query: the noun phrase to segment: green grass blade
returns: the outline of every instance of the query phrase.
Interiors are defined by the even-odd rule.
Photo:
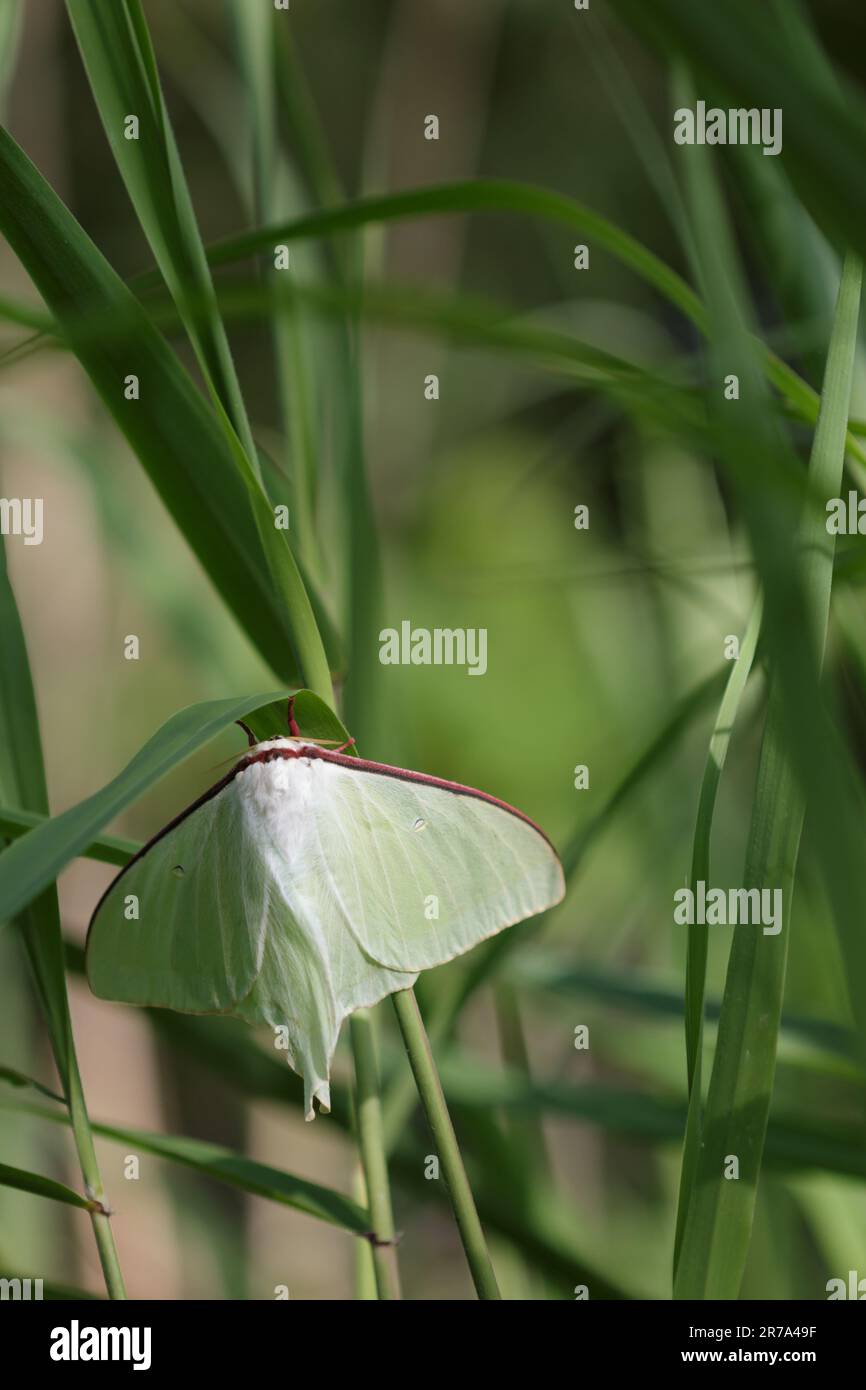
[[[395,328],[446,334],[455,344],[487,348],[521,356],[540,369],[564,371],[586,385],[619,391],[627,401],[645,404],[647,397],[659,397],[662,406],[668,398],[677,411],[666,418],[699,431],[702,416],[690,404],[684,388],[617,355],[553,329],[511,319],[508,309],[463,295],[452,297],[428,293],[409,286],[352,288],[307,285],[293,290],[293,303],[341,320],[346,313]],[[270,281],[263,284],[237,280],[219,291],[219,304],[226,318],[257,322],[280,313],[284,296]],[[76,341],[122,342],[125,330],[103,317],[76,324]],[[177,328],[175,309],[151,298],[147,306],[153,322],[171,335]]]
[[[691,1198],[700,1150],[701,1137],[703,1024],[708,946],[708,928],[704,923],[691,926],[688,937],[684,1012],[685,1020],[686,1063],[689,1104],[683,1158],[674,1253],[674,1272],[677,1265],[685,1217]],[[711,740],[699,797],[689,887],[696,893],[698,882],[710,883],[710,843],[717,793],[741,699],[750,675],[757,647],[762,615],[760,598],[754,606],[737,660],[732,668],[719,709]]]
[[[323,451],[319,428],[320,403],[318,397],[320,386],[312,362],[316,347],[307,316],[299,307],[295,291],[300,276],[296,263],[289,272],[276,271],[271,263],[265,265],[260,273],[272,296],[272,327],[277,383],[283,431],[288,447],[293,545],[299,560],[318,573],[319,561],[315,530],[319,467]],[[297,197],[296,180],[278,151],[276,117],[276,29],[274,11],[232,0],[231,9],[249,117],[250,145],[254,171],[253,200],[249,210],[256,225],[271,222],[275,217],[288,215]]]
[[[367,286],[362,290],[341,285],[303,285],[293,289],[294,306],[341,319],[347,312],[394,329],[438,333],[457,346],[479,347],[513,356],[538,370],[562,374],[585,390],[605,390],[618,406],[645,420],[652,418],[676,435],[690,438],[695,448],[706,448],[714,437],[696,397],[689,364],[672,363],[664,376],[562,332],[510,317],[508,309],[462,294],[456,298],[420,291],[415,287]],[[283,296],[267,284],[238,281],[218,291],[219,306],[225,318],[256,322],[279,312]],[[793,417],[814,425],[818,412],[818,394],[788,366],[769,354],[765,361],[783,400],[779,406]],[[103,315],[76,324],[77,341],[114,342],[123,332]],[[355,472],[352,450],[357,449],[360,427],[349,372],[343,398],[347,402],[348,430],[354,437],[346,465],[347,487]],[[848,431],[849,468],[858,484],[866,477],[866,450],[854,433]],[[178,327],[175,309],[151,298],[147,303],[153,321],[170,334]],[[288,500],[294,516],[296,499],[270,487],[271,499]],[[369,533],[366,526],[356,526],[349,533],[360,544]],[[799,472],[792,469],[788,480],[790,491],[799,486]],[[336,641],[325,628],[330,651],[336,650]],[[317,618],[325,611],[312,593]],[[275,480],[274,466],[265,469],[266,479]]]
[[[0,1163],[0,1186],[7,1187],[39,1196],[92,1212],[102,1210],[101,1204],[92,1199],[85,1198],[63,1184],[52,1179]]]
[[[34,894],[0,916],[0,923],[18,917],[44,1015],[50,1042],[68,1106],[84,1183],[95,1204],[92,1209],[92,1224],[108,1292],[112,1298],[125,1298],[124,1284],[109,1220],[102,1204],[104,1189],[93,1142],[76,1054],[68,1003],[58,901],[52,875],[46,876]],[[14,595],[7,573],[4,547],[0,540],[0,645],[4,654],[0,667],[0,795],[16,800],[41,815],[48,812],[48,800],[36,704],[25,641]]]
[[[417,189],[354,201],[341,207],[314,212],[302,218],[221,240],[207,248],[208,263],[215,267],[241,260],[272,248],[275,243],[333,235],[393,220],[486,211],[518,213],[557,222],[587,237],[622,262],[695,322],[704,321],[704,312],[699,299],[682,278],[632,236],[587,206],[550,190],[528,184],[503,180],[479,180]],[[135,282],[141,287],[154,282],[152,277]]]
[[[250,115],[251,150],[254,168],[253,189],[253,209],[257,223],[272,218],[274,180],[277,161],[277,141],[273,43],[275,22],[274,8],[248,4],[243,0],[228,0],[238,51],[238,60]]]
[[[724,7],[697,6],[690,0],[658,0],[649,7],[641,0],[615,0],[615,6],[633,25],[661,48],[667,58],[679,52],[714,90],[721,88],[733,107],[781,109],[783,113],[783,146],[785,167],[815,219],[832,239],[866,254],[866,195],[860,174],[866,137],[866,104],[858,87],[837,74],[835,82],[828,82],[824,67],[805,52],[806,35],[801,32],[799,53],[788,42],[781,57],[779,27],[771,7],[748,0],[728,0]]]
[[[0,300],[0,318],[7,322],[36,330],[38,335],[48,335],[53,338],[56,325],[50,315],[39,309],[12,300],[5,295]],[[10,351],[16,354],[20,348],[15,348]],[[5,361],[11,354],[3,354]]]
[[[502,211],[545,218],[570,226],[576,232],[590,236],[684,314],[705,334],[707,330],[706,310],[699,297],[679,275],[634,238],[598,214],[571,199],[531,185],[497,180],[480,180],[472,183],[444,185],[358,201],[226,239],[211,246],[207,254],[213,265],[230,264],[272,247],[276,242],[329,236],[380,222],[463,212]],[[818,396],[814,389],[777,355],[762,347],[764,371],[797,417],[814,424],[818,411]],[[866,452],[852,432],[847,443],[861,482],[866,474]],[[138,293],[160,286],[159,277],[147,272],[130,283]],[[22,352],[29,352],[46,342],[37,338],[18,346],[6,360],[17,360]],[[387,312],[387,300],[383,298],[380,312]]]
[[[309,188],[313,202],[323,208],[345,200],[342,183],[334,162],[303,64],[299,58],[289,25],[278,25],[276,42],[276,84],[277,96],[292,136],[292,148],[299,167]]]
[[[205,1176],[243,1191],[290,1207],[356,1235],[366,1235],[370,1230],[368,1213],[338,1191],[245,1157],[224,1146],[186,1137],[167,1136],[125,1127],[94,1123],[94,1132],[101,1137],[190,1168]],[[17,1101],[1,1101],[0,1105],[7,1110],[37,1116],[55,1123],[68,1123],[64,1112]]]
[[[731,152],[734,164],[733,171],[744,200],[746,217],[752,242],[756,246],[762,267],[778,299],[784,322],[810,326],[809,345],[797,352],[797,360],[803,364],[810,383],[820,383],[824,368],[824,348],[830,336],[835,296],[839,277],[839,260],[797,197],[785,173],[774,159],[755,159],[753,150],[737,146]]]
[[[586,206],[563,195],[528,184],[499,180],[478,180],[471,183],[448,184],[360,200],[217,242],[206,249],[212,266],[228,265],[265,250],[279,242],[328,236],[384,222],[428,216],[494,211],[537,217],[567,226],[606,250],[688,318],[705,335],[708,329],[707,311],[699,296],[678,273],[623,229]],[[762,348],[764,369],[769,379],[798,414],[813,423],[817,418],[818,394],[784,361],[768,349]],[[139,292],[158,283],[151,274],[135,279],[133,286]],[[851,436],[849,445],[862,465],[866,456]]]
[[[65,1106],[65,1098],[36,1080],[12,1068],[0,1065],[0,1080],[16,1087],[34,1089],[52,1100]],[[83,958],[82,960],[82,974],[83,972]]]
[[[579,19],[571,28],[577,47],[600,76],[607,98],[618,117],[634,149],[642,174],[654,189],[659,206],[673,231],[686,243],[690,234],[681,192],[674,171],[669,147],[664,137],[655,127],[652,115],[629,66],[619,53],[613,37],[608,33],[606,21],[595,24],[590,32],[581,29]]]
[[[254,1195],[284,1204],[357,1235],[366,1235],[370,1229],[369,1214],[347,1197],[322,1185],[247,1158],[221,1146],[192,1139],[166,1136],[101,1124],[94,1127],[99,1135],[126,1145],[133,1145],[168,1160],[190,1167],[203,1174]]]
[[[366,474],[364,436],[360,317],[363,308],[361,240],[350,237],[326,244],[323,262],[338,316],[333,354],[337,397],[342,403],[336,452],[342,526],[348,553],[343,580],[349,631],[349,654],[345,701],[347,721],[362,739],[374,746],[378,742],[380,703],[376,694],[376,668],[368,661],[368,652],[378,633],[382,598],[381,563],[377,525]],[[270,32],[275,39],[274,66],[277,96],[286,116],[299,167],[314,202],[322,206],[343,198],[340,180],[303,67],[298,58],[288,25],[277,25]],[[298,287],[294,318],[307,305],[304,287]],[[304,384],[302,378],[295,387],[295,397]]]
[[[140,0],[67,0],[67,8],[96,102],[112,151],[156,260],[180,310],[207,383],[227,415],[255,472],[257,468],[256,452],[229,347],[215,301],[210,274],[179,155],[163,99],[155,59]],[[126,139],[125,122],[130,115],[138,117],[138,139]]]
[[[237,451],[174,354],[129,291],[8,133],[0,130],[0,227],[47,302],[101,397],[147,471],[164,502],[229,607],[276,674],[290,684],[300,684],[301,654],[312,645],[315,622],[284,535],[275,529],[273,513],[241,450]],[[75,336],[87,319],[115,325],[110,343],[103,343],[88,333]],[[142,392],[139,401],[124,400],[124,377],[137,374]],[[322,679],[315,657],[311,682]],[[284,593],[291,595],[292,607],[287,609]]]
[[[83,857],[116,866],[124,866],[141,847],[140,843],[120,837],[106,835],[96,837],[82,852]],[[17,808],[2,806],[0,810],[0,837],[9,840],[19,839],[45,822],[47,816]]]
[[[236,460],[249,490],[252,507],[277,593],[297,632],[299,658],[305,682],[327,702],[332,697],[331,677],[319,627],[298,567],[300,561],[308,572],[317,565],[314,537],[314,493],[319,450],[314,435],[314,387],[309,375],[306,351],[293,302],[292,280],[272,269],[267,273],[276,301],[274,328],[278,384],[284,423],[294,440],[291,474],[292,503],[290,514],[297,562],[282,533],[275,531],[270,501],[265,490],[257,456]],[[233,14],[251,119],[251,141],[254,164],[254,213],[258,222],[270,216],[275,200],[274,189],[283,187],[282,170],[277,161],[276,144],[273,36],[274,11],[235,5]],[[197,243],[201,257],[210,280],[203,248]],[[188,287],[194,300],[196,286]],[[211,288],[211,300],[218,316]]]
[[[684,1226],[674,1289],[677,1298],[736,1298],[748,1250],[773,1080],[790,926],[790,910],[804,811],[803,793],[787,752],[785,716],[776,672],[762,750],[744,876],[746,888],[781,888],[786,918],[780,936],[766,937],[754,925],[735,928],[697,1167]],[[822,495],[834,496],[841,482],[860,301],[861,265],[849,257],[845,263],[826,369],[822,406],[810,461],[810,480]],[[826,637],[833,564],[833,539],[827,535],[823,514],[807,507],[801,529],[800,547],[814,655],[820,661]],[[739,1158],[740,1172],[737,1181],[724,1178],[725,1161],[730,1154]]]

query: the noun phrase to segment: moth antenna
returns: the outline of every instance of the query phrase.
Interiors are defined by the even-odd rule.
[[[249,741],[249,746],[251,747],[255,745],[257,741],[249,727],[241,720],[235,720],[236,724],[243,729],[247,736]]]
[[[289,697],[287,714],[289,731],[292,737],[300,737],[301,733],[300,729],[295,719],[294,712],[294,696]]]

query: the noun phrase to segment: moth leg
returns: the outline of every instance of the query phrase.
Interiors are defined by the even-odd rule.
[[[294,696],[291,696],[288,701],[287,718],[289,730],[292,737],[300,737],[301,733],[298,725],[295,719],[294,712]]]

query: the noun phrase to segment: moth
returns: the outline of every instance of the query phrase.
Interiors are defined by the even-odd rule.
[[[87,934],[86,963],[90,988],[100,998],[191,1013],[220,1013],[280,1030],[289,1063],[304,1079],[306,1119],[330,1108],[330,1068],[342,1021],[352,1012],[413,985],[419,972],[450,960],[505,928],[554,906],[565,894],[562,868],[550,840],[525,814],[481,791],[421,773],[363,759],[301,736],[289,704],[289,736],[254,742],[225,776],[157,833],[114,879],[94,910]]]

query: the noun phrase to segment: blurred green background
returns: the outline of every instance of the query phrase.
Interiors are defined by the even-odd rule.
[[[376,683],[364,755],[474,784],[521,807],[561,845],[602,818],[560,909],[471,996],[439,1060],[506,1296],[570,1298],[584,1265],[630,1296],[668,1298],[686,1082],[681,1015],[686,933],[672,923],[673,893],[685,880],[714,702],[705,701],[627,798],[605,810],[621,782],[689,694],[722,666],[725,637],[743,632],[756,587],[748,542],[716,462],[621,403],[541,366],[446,335],[365,323],[361,351],[366,461],[384,554],[384,626],[487,628],[488,672],[478,679],[455,667],[381,667],[375,642],[365,656]],[[344,197],[478,177],[509,177],[561,191],[609,217],[690,279],[669,178],[676,180],[666,65],[598,6],[576,16],[568,0],[365,0],[365,4],[294,0],[291,29]],[[274,680],[216,594],[72,358],[49,350],[3,366],[0,376],[0,478],[3,495],[45,498],[45,543],[29,549],[12,537],[6,547],[34,671],[53,811],[64,810],[104,783],[172,711],[194,701],[273,686]],[[694,359],[698,335],[627,269],[567,227],[494,213],[416,220],[363,234],[364,274],[412,304],[411,290],[487,298],[526,326],[553,328],[652,369]],[[139,1181],[125,1180],[123,1146],[99,1146],[129,1292],[141,1298],[272,1298],[277,1284],[299,1299],[351,1296],[353,1243],[344,1233],[143,1156]],[[95,1118],[213,1139],[349,1192],[356,1167],[352,1138],[329,1117],[305,1126],[300,1109],[253,1096],[221,1075],[218,1049],[200,1056],[137,1011],[96,1001],[73,972],[72,1008],[89,1108]],[[8,127],[119,272],[128,278],[152,262],[108,148],[61,1],[29,3],[6,103]],[[249,119],[230,16],[218,0],[145,0],[161,75],[205,242],[250,226]],[[818,388],[839,266],[772,162],[741,150],[725,161],[726,186],[758,319],[767,338]],[[826,1279],[864,1265],[866,1202],[862,1181],[790,1153],[765,1165],[744,1297],[823,1298]],[[422,1175],[430,1140],[415,1113],[394,1183],[405,1293],[414,1299],[472,1296],[449,1210]],[[827,1141],[859,1111],[861,1076],[839,1050],[797,1029],[783,1030],[772,1117]],[[848,1027],[844,971],[806,832],[795,908],[785,1013]],[[99,1292],[99,1268],[84,1216],[0,1188],[0,1262]],[[331,499],[343,399],[332,320],[300,315],[323,478],[317,571],[332,613],[341,619],[344,532]],[[714,824],[713,883],[739,882],[766,694],[758,673],[740,714]],[[49,1080],[52,1064],[18,941],[0,936],[0,1061]],[[265,321],[231,325],[232,346],[258,443],[288,469],[294,444],[282,432],[272,335]],[[240,730],[225,735],[152,790],[111,830],[144,840],[219,775],[220,762],[245,746]],[[3,1115],[3,1159],[75,1182],[69,1136]],[[825,0],[812,13],[837,68],[862,81],[862,6]],[[112,869],[79,859],[59,880],[65,935],[77,943]],[[496,1093],[518,1009],[535,1084],[517,1104]],[[864,748],[863,673],[831,637],[830,664],[843,685],[852,732]],[[428,1015],[473,967],[472,957],[425,976],[418,991]],[[7,247],[0,251],[0,293],[36,303],[24,271]],[[708,996],[720,998],[731,931],[711,932]],[[389,1009],[379,1009],[386,1073],[405,1070]],[[281,194],[283,215],[299,214],[313,201],[296,173]],[[862,652],[866,630],[857,594],[844,594],[846,626]],[[321,256],[313,243],[296,252],[297,277],[316,282]],[[853,414],[866,415],[866,376],[858,362]],[[351,1066],[343,1037],[335,1089],[347,1090]],[[590,271],[574,270],[575,241],[591,244]],[[440,140],[423,139],[426,114],[439,115]],[[590,529],[574,530],[574,506],[589,505]],[[124,660],[126,635],[139,635],[141,659]],[[424,399],[427,374],[439,375],[440,400]],[[589,766],[589,789],[574,789],[576,765]],[[22,330],[3,326],[0,349],[20,341]],[[573,1046],[580,1024],[589,1025],[589,1050]],[[794,316],[785,283],[805,290]],[[294,169],[291,131],[283,130],[287,168]],[[787,258],[779,227],[799,238]]]

